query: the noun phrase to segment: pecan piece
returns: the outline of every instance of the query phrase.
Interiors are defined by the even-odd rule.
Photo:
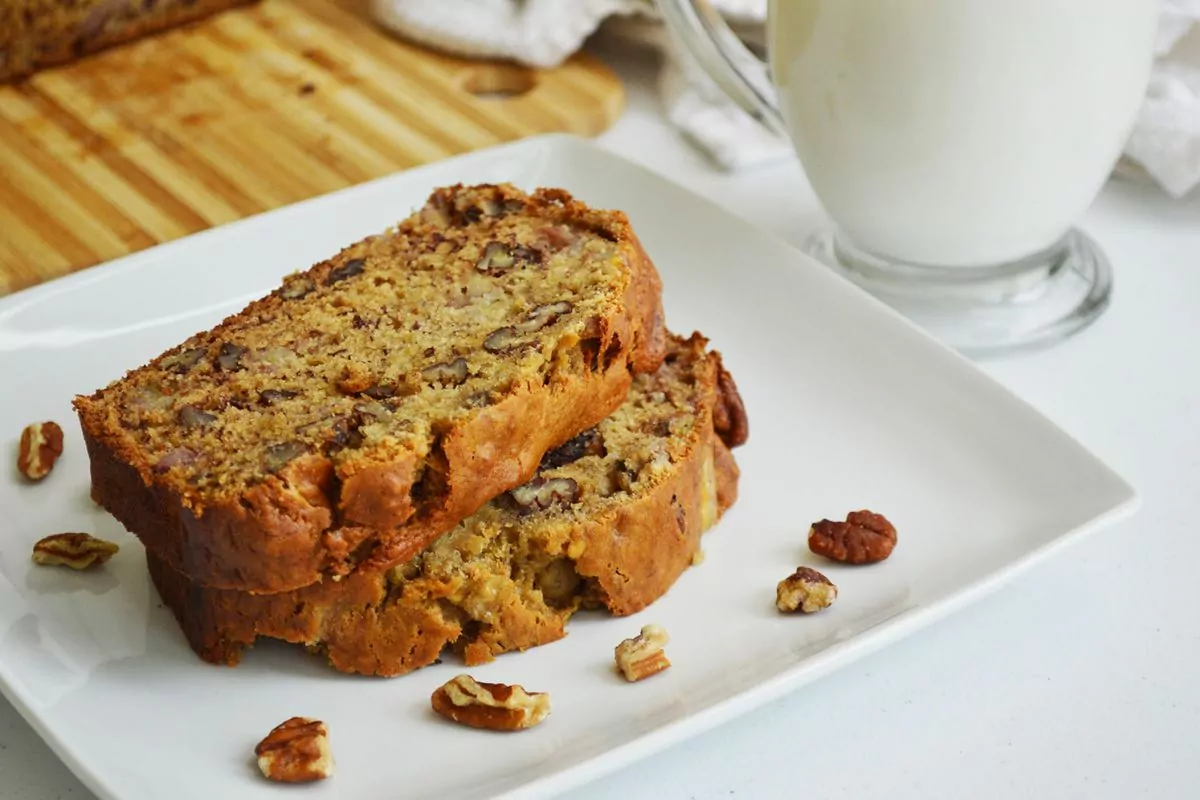
[[[185,405],[180,408],[178,416],[180,422],[185,428],[204,427],[210,425],[216,421],[217,417],[213,414],[202,410],[192,405]]]
[[[581,433],[544,455],[539,466],[539,471],[560,467],[574,462],[586,456],[592,455],[604,457],[607,453],[602,437],[597,428],[593,427]]]
[[[268,446],[265,450],[264,459],[264,465],[268,472],[275,473],[282,469],[293,460],[308,452],[308,447],[300,441],[289,441]]]
[[[649,420],[640,427],[642,431],[657,437],[666,438],[671,435],[671,420],[667,418],[656,420]]]
[[[365,260],[360,258],[356,258],[346,261],[345,263],[334,268],[328,273],[326,284],[331,285],[362,273],[365,266]]]
[[[393,397],[398,393],[398,389],[395,385],[389,384],[381,384],[372,386],[363,390],[361,394],[374,400],[384,400]]]
[[[517,259],[518,263],[525,264],[540,264],[544,258],[544,253],[540,250],[536,248],[532,248],[522,245],[517,245],[512,248],[513,256]]]
[[[259,392],[259,401],[263,404],[269,406],[273,406],[279,403],[298,396],[298,392],[290,390],[274,389],[266,389]]]
[[[542,261],[543,255],[540,251],[521,245],[510,245],[495,240],[486,245],[483,252],[476,262],[476,269],[495,277],[500,276],[516,267],[531,264],[537,264]]]
[[[350,417],[343,416],[335,419],[329,429],[328,442],[334,449],[345,448],[359,448],[364,440],[359,430],[363,420],[356,416]]]
[[[557,505],[568,506],[578,501],[581,493],[580,487],[574,479],[561,477],[548,478],[538,477],[523,485],[510,490],[508,494],[518,513],[522,515],[544,510]]]
[[[52,421],[30,424],[22,432],[19,445],[17,464],[18,469],[25,478],[32,481],[40,481],[50,473],[63,450],[64,442],[62,429],[58,424]]]
[[[430,383],[439,385],[443,387],[451,387],[460,385],[467,379],[469,370],[467,361],[461,357],[449,362],[438,363],[425,368],[421,371],[422,378]]]
[[[571,312],[574,307],[572,303],[564,300],[553,303],[539,305],[531,310],[524,321],[517,326],[521,331],[530,332],[538,331],[554,323],[562,316]]]
[[[524,210],[524,202],[517,200],[506,200],[502,203],[496,199],[490,198],[486,198],[481,201],[480,205],[484,213],[490,217],[499,217],[511,213],[516,213]]]
[[[777,584],[776,605],[779,610],[785,612],[799,611],[805,614],[811,614],[829,606],[836,600],[838,592],[837,587],[825,576],[817,570],[804,566],[799,566],[794,573]]]
[[[657,625],[645,625],[641,630],[638,636],[622,641],[615,649],[614,653],[617,666],[628,682],[636,682],[652,676],[670,667],[670,662],[664,653],[664,647],[670,641],[666,630]]]
[[[809,546],[812,552],[835,561],[852,564],[866,564],[878,562],[888,558],[897,542],[897,531],[884,516],[865,510],[850,512],[845,522],[840,522],[824,519],[813,524],[809,532]]]
[[[499,731],[512,731],[530,728],[544,720],[551,711],[549,694],[527,692],[522,686],[493,683],[480,683],[468,675],[459,675],[438,688],[430,698],[434,712],[457,723],[477,728]]]
[[[316,289],[316,284],[310,277],[303,275],[294,275],[286,279],[281,290],[281,295],[284,299],[291,300],[299,299],[307,295]]]
[[[486,337],[483,344],[485,350],[494,354],[499,354],[511,350],[519,344],[519,332],[515,327],[507,326],[495,330]]]
[[[163,358],[159,363],[160,368],[179,374],[185,373],[192,369],[203,357],[207,352],[207,348],[198,347],[181,351]]]
[[[65,566],[77,570],[82,570],[101,565],[110,559],[120,549],[117,544],[93,537],[85,533],[61,533],[45,537],[36,543],[31,556],[35,564],[46,566]]]
[[[718,360],[717,401],[713,410],[713,425],[714,429],[725,445],[732,448],[743,444],[747,441],[749,432],[748,419],[742,399],[733,378]]]
[[[155,472],[160,473],[164,473],[177,466],[185,467],[194,464],[199,458],[199,454],[189,448],[183,447],[178,447],[172,449],[164,454],[156,463],[154,467]]]
[[[317,781],[333,775],[334,765],[326,725],[321,721],[304,717],[292,717],[274,728],[255,748],[258,766],[263,775],[270,780],[292,783]]]
[[[502,274],[512,268],[516,262],[513,252],[507,244],[493,240],[486,245],[483,252],[475,264],[477,270],[494,275]]]
[[[226,343],[221,346],[216,362],[218,367],[224,371],[234,371],[240,369],[242,356],[248,352],[247,348],[231,343]]]

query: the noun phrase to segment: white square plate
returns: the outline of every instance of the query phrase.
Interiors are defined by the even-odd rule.
[[[42,485],[23,485],[13,473],[0,483],[0,688],[78,776],[103,799],[282,797],[255,772],[252,747],[271,727],[293,714],[319,717],[328,723],[338,768],[335,778],[305,791],[305,797],[469,797],[558,791],[654,751],[803,684],[960,607],[1061,546],[1135,508],[1134,489],[1045,418],[880,304],[777,239],[655,175],[577,139],[551,136],[484,151],[400,174],[171,243],[0,301],[0,431],[15,451],[15,434],[31,420],[58,419],[66,431],[66,454]],[[592,205],[625,209],[664,278],[668,322],[678,332],[701,329],[725,355],[750,411],[751,439],[736,455],[743,469],[740,502],[706,539],[707,561],[686,573],[666,598],[632,619],[580,614],[562,641],[473,670],[479,680],[513,682],[553,695],[554,713],[539,729],[506,736],[460,728],[434,717],[427,701],[434,688],[463,669],[453,660],[395,680],[340,676],[297,647],[261,643],[236,670],[199,662],[149,584],[137,540],[89,502],[87,460],[69,403],[270,289],[280,278],[402,218],[436,186],[461,181],[563,186]],[[773,606],[775,583],[800,563],[815,563],[804,537],[810,521],[864,507],[887,514],[898,526],[901,541],[889,561],[869,568],[821,566],[842,590],[836,606],[813,617],[784,617]],[[124,546],[117,558],[93,574],[32,567],[32,544],[49,532],[87,530]],[[612,670],[612,647],[651,620],[669,629],[672,669],[644,683],[627,685]]]

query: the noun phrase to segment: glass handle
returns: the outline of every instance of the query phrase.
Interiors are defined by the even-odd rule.
[[[658,9],[677,38],[718,86],[747,113],[773,131],[786,136],[786,131],[766,65],[745,47],[707,0],[657,0]]]

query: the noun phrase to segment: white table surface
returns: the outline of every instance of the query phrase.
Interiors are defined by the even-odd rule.
[[[1107,460],[1142,491],[1145,505],[1136,517],[1085,541],[970,609],[778,702],[572,793],[572,798],[836,798],[910,800],[945,798],[1200,798],[1200,191],[1184,202],[1171,201],[1151,187],[1117,181],[1109,185],[1082,223],[1110,253],[1117,274],[1114,304],[1096,326],[1050,350],[984,363],[984,367]],[[791,162],[734,175],[719,172],[662,122],[652,87],[654,64],[650,55],[623,55],[618,65],[630,92],[630,111],[599,141],[796,243],[821,215],[798,166]],[[92,798],[8,704],[0,698],[0,799]]]

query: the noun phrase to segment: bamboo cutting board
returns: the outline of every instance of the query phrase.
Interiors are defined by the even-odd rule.
[[[617,78],[596,60],[581,54],[555,70],[534,71],[507,64],[474,62],[443,56],[391,38],[367,19],[364,0],[267,0],[40,74],[21,84],[0,87],[0,295],[194,232],[454,154],[534,134],[561,131],[593,136],[608,127],[623,109],[624,95]]]

